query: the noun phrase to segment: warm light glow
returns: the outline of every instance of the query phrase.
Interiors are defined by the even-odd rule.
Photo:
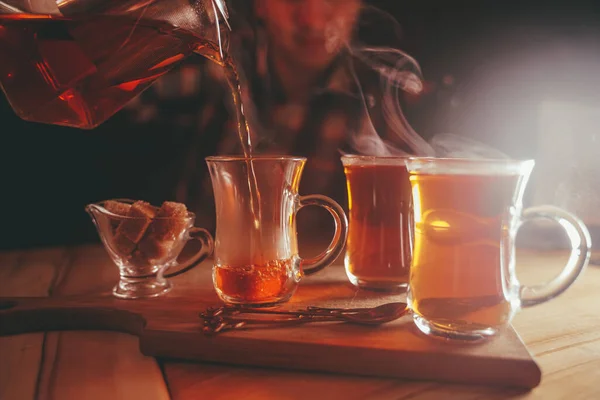
[[[149,69],[150,71],[158,69],[161,69],[172,65],[184,58],[184,54],[178,54],[176,55],[168,58],[157,64],[153,67]]]
[[[412,185],[413,206],[414,214],[414,222],[417,223],[421,223],[422,221],[421,217],[422,219],[420,200],[421,200],[420,193],[419,184],[413,182]]]
[[[429,226],[433,228],[434,229],[448,229],[450,228],[450,224],[446,221],[442,220],[436,220],[429,223]]]

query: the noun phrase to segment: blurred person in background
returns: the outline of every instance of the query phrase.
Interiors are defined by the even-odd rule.
[[[251,129],[251,135],[255,154],[294,155],[308,157],[300,188],[302,194],[322,194],[332,197],[343,206],[347,205],[344,173],[340,159],[341,152],[357,152],[352,143],[364,128],[372,123],[376,131],[385,136],[386,127],[381,111],[382,88],[379,72],[353,55],[350,49],[358,35],[359,22],[365,6],[362,0],[246,0],[232,4],[234,10],[243,15],[247,22],[242,28],[234,27],[231,50],[242,76],[243,103]],[[188,124],[197,130],[190,143],[177,182],[175,198],[184,203],[198,215],[199,224],[214,228],[214,207],[210,179],[204,157],[211,155],[242,155],[231,94],[221,67],[207,61],[202,69],[192,64],[183,65],[177,72],[165,77],[131,104],[127,112],[142,123],[171,121],[175,124]],[[308,208],[299,217],[299,229],[307,228],[328,235],[334,224],[323,210]],[[180,104],[186,97],[185,106]]]

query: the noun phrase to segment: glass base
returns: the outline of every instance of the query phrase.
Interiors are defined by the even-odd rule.
[[[128,299],[149,298],[164,295],[172,289],[171,283],[167,279],[160,280],[153,278],[143,278],[139,279],[133,278],[121,278],[118,284],[113,289],[113,295],[122,299]]]
[[[408,283],[403,282],[383,281],[365,280],[358,277],[352,274],[347,271],[347,275],[350,282],[355,286],[362,289],[380,292],[403,293],[407,291],[408,287]]]
[[[228,296],[223,293],[217,289],[217,293],[219,298],[225,303],[229,306],[234,306],[259,308],[263,308],[274,307],[283,303],[287,302],[292,296],[293,292],[288,294],[283,297],[276,299],[270,298],[263,301],[249,301],[233,297]]]
[[[420,331],[429,336],[442,339],[465,341],[470,342],[479,341],[496,334],[497,330],[493,328],[488,328],[465,331],[466,330],[455,330],[431,322],[419,315],[413,313],[413,320]]]

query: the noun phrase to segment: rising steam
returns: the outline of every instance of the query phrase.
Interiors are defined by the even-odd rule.
[[[396,139],[405,144],[413,155],[433,156],[434,152],[430,145],[419,135],[415,132],[406,119],[401,109],[400,97],[403,91],[414,94],[420,93],[423,87],[420,75],[420,67],[414,59],[402,51],[390,48],[377,48],[371,47],[355,49],[348,47],[349,53],[378,73],[380,77],[381,87],[381,106],[388,136],[394,135]],[[351,145],[359,154],[378,156],[407,155],[405,151],[400,150],[388,141],[384,141],[374,127],[360,79],[352,66],[352,74],[360,94],[366,119],[361,128],[353,133],[350,139]]]
[[[408,155],[444,157],[479,158],[508,158],[505,154],[473,139],[458,135],[447,133],[435,135],[429,143],[413,129],[402,111],[401,98],[404,93],[419,94],[423,88],[421,68],[415,59],[403,51],[387,46],[370,46],[354,42],[344,45],[353,60],[350,70],[363,103],[364,119],[362,125],[352,132],[349,141],[353,150],[359,154],[377,156],[401,156]],[[363,92],[363,85],[355,68],[356,62],[362,63],[377,73],[380,78],[380,100],[381,111],[385,124],[385,132],[378,132],[373,123],[370,111],[371,105],[367,95]],[[366,7],[363,17],[368,19],[368,28],[383,27],[397,35],[401,31],[398,22],[389,14],[373,7]]]

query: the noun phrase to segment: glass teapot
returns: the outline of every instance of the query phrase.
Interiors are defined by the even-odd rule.
[[[185,58],[194,53],[201,54],[221,64],[225,62],[229,39],[229,14],[224,0],[0,0],[0,85],[17,115],[25,120],[88,129],[94,128],[109,118],[136,96]]]

